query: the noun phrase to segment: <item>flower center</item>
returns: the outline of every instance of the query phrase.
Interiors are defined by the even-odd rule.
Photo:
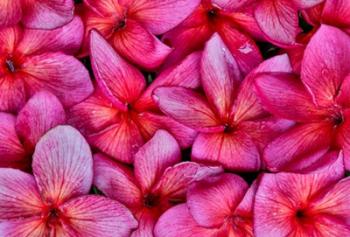
[[[295,215],[298,219],[302,219],[305,218],[305,214],[303,210],[299,209],[298,209],[295,214]]]
[[[16,71],[16,68],[14,62],[11,58],[9,58],[5,60],[5,63],[6,67],[8,70],[9,71],[12,73]]]
[[[227,123],[225,124],[224,125],[224,133],[233,133],[231,132],[235,131],[235,127]]]
[[[145,207],[150,208],[157,206],[159,204],[160,200],[159,196],[158,196],[151,194],[147,194],[144,198],[143,202]]]
[[[336,115],[332,117],[332,121],[334,125],[334,126],[338,126],[342,124],[344,121],[344,119],[342,113],[337,113]]]
[[[114,26],[114,32],[118,31],[125,28],[126,26],[126,18],[122,18],[122,19],[117,20],[116,24]]]
[[[214,7],[212,8],[207,11],[207,15],[210,20],[212,20],[216,18],[219,14],[219,9]]]

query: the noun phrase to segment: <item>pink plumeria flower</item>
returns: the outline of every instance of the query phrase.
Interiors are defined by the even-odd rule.
[[[168,31],[177,25],[187,17],[198,5],[200,0],[165,0],[161,1],[155,0],[125,0],[121,1],[115,0],[102,0],[98,1],[90,0],[85,0],[85,10],[83,13],[84,21],[86,26],[85,35],[85,52],[88,48],[88,39],[91,29],[96,29],[109,41],[120,55],[136,65],[146,69],[154,69],[160,66],[172,49],[167,46],[155,37]]]
[[[46,90],[51,92],[58,97],[65,107],[71,106],[79,102],[84,99],[92,93],[93,87],[88,72],[82,64],[70,54],[74,53],[79,49],[82,39],[83,29],[83,25],[80,19],[76,17],[69,24],[52,31],[23,29],[20,25],[0,29],[0,111],[5,112],[17,112],[34,93],[41,90]]]
[[[263,60],[259,50],[252,37],[259,38],[263,38],[262,34],[254,18],[253,13],[254,5],[252,1],[248,0],[241,1],[239,0],[202,0],[200,6],[183,22],[178,26],[164,35],[162,39],[166,43],[175,48],[174,51],[170,54],[165,65],[174,65],[187,55],[194,51],[203,49],[205,44],[215,32],[219,34],[229,49],[236,59],[240,69],[244,75],[251,71]]]
[[[249,188],[247,183],[240,177],[236,175],[227,173],[222,175],[207,178],[195,183],[187,192],[187,203],[178,205],[170,209],[161,216],[155,228],[155,237],[175,237],[179,236],[186,237],[253,237],[253,202],[257,185],[255,183]]]
[[[82,133],[86,136],[90,144],[116,159],[123,162],[132,163],[134,155],[141,146],[160,128],[170,131],[176,138],[182,147],[187,147],[191,146],[196,135],[195,131],[179,123],[157,111],[157,107],[152,100],[152,92],[157,86],[164,85],[178,85],[193,88],[199,87],[199,65],[200,53],[195,53],[186,58],[183,63],[174,68],[165,71],[146,89],[146,82],[144,77],[140,71],[125,61],[122,57],[118,55],[108,43],[96,31],[92,31],[90,43],[92,67],[98,84],[95,93],[86,100],[70,109],[70,123],[79,128]]]
[[[35,148],[35,146],[41,137],[52,128],[65,123],[66,119],[64,108],[58,99],[52,94],[48,92],[42,91],[37,93],[29,99],[25,106],[20,110],[17,116],[8,113],[0,112],[0,167],[5,167],[20,168],[26,170],[31,167],[31,158]]]
[[[229,169],[239,171],[255,171],[261,168],[260,151],[268,140],[290,123],[289,122],[275,119],[270,116],[263,110],[252,89],[253,83],[253,77],[249,76],[242,82],[236,61],[219,36],[215,34],[207,44],[202,56],[201,67],[201,80],[206,98],[193,90],[181,87],[160,87],[154,90],[154,98],[163,112],[186,126],[196,129],[199,133],[194,142],[192,149],[192,160],[201,162],[218,163]],[[254,73],[272,70],[290,71],[291,69],[288,58],[284,55],[262,64]]]
[[[0,168],[0,236],[12,237],[27,236],[45,237],[52,236],[121,237],[128,237],[132,229],[137,227],[137,222],[126,207],[115,201],[102,196],[88,195],[93,180],[93,163],[91,151],[89,146],[80,133],[70,126],[58,126],[44,135],[37,144],[33,158],[33,170],[34,176],[15,169]]]
[[[53,29],[62,26],[66,24],[72,20],[74,15],[74,0],[1,0],[0,5],[0,27],[16,25],[20,20],[27,28],[48,29]]]
[[[344,149],[346,167],[350,169],[350,161],[349,157],[350,147],[349,135],[350,131],[350,112],[349,93],[350,71],[349,63],[350,59],[350,36],[338,29],[331,26],[322,25],[306,48],[301,67],[301,80],[294,75],[269,73],[262,75],[256,79],[256,86],[264,107],[277,117],[289,119],[298,122],[295,126],[271,142],[265,149],[264,158],[268,169],[274,171],[299,169],[314,163],[319,157],[330,149]]]
[[[307,174],[277,173],[279,174],[263,174],[260,180],[254,203],[254,232],[256,237],[287,236],[349,236],[350,232],[350,216],[349,212],[350,200],[350,178],[343,179],[344,175],[344,166],[335,165],[330,167],[322,172]]]
[[[94,185],[110,198],[117,200],[129,207],[139,222],[139,228],[133,232],[132,237],[153,236],[153,229],[158,218],[164,211],[173,206],[184,201],[187,188],[191,183],[207,176],[216,174],[222,171],[220,167],[204,167],[192,162],[185,162],[181,163],[181,153],[180,148],[177,142],[170,134],[163,130],[158,130],[152,139],[143,146],[135,156],[134,168],[133,171],[127,166],[113,162],[103,155],[96,155],[94,158],[94,169],[95,173],[94,180]]]
[[[255,10],[255,17],[261,29],[264,33],[266,38],[271,42],[282,47],[288,47],[292,45],[296,44],[296,37],[300,31],[298,17],[298,10],[310,8],[317,5],[325,0],[258,0],[257,6]]]

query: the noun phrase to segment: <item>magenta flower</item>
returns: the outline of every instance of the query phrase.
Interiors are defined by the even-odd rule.
[[[190,89],[179,87],[159,87],[154,92],[154,98],[163,112],[186,126],[196,129],[199,133],[192,147],[192,157],[194,161],[219,163],[228,169],[239,171],[255,171],[261,168],[260,151],[265,145],[268,140],[285,127],[289,125],[288,121],[277,120],[273,118],[263,110],[252,89],[253,77],[249,75],[242,83],[240,72],[235,60],[218,35],[216,33],[208,43],[203,53],[201,65],[202,84],[206,97]],[[253,74],[267,70],[288,71],[290,72],[291,68],[288,60],[284,55],[261,65]]]
[[[31,157],[34,151],[36,144],[43,135],[52,128],[65,123],[65,112],[63,107],[59,100],[53,95],[51,93],[42,91],[35,94],[18,113],[17,117],[11,114],[0,112],[0,167],[7,167],[18,168],[26,170],[31,167]]]
[[[208,175],[221,172],[221,169],[217,167],[204,167],[192,162],[185,162],[181,163],[181,153],[180,148],[176,140],[168,133],[162,130],[158,130],[152,139],[145,144],[135,155],[134,168],[133,172],[129,167],[113,162],[103,155],[96,155],[94,166],[95,171],[94,184],[105,194],[109,197],[117,200],[129,207],[139,222],[139,228],[135,230],[131,236],[152,236],[154,226],[159,216],[167,209],[176,204],[184,201],[187,188],[193,181],[203,178]]]
[[[346,168],[350,167],[349,159],[350,143],[348,138],[350,130],[349,95],[350,69],[348,65],[350,58],[350,37],[340,30],[323,24],[306,47],[301,69],[301,80],[290,74],[278,74],[272,73],[263,75],[256,79],[257,90],[265,107],[273,114],[278,117],[294,120],[298,124],[271,142],[266,148],[264,154],[264,159],[270,171],[289,170],[298,170],[313,164],[319,157],[330,149],[344,149]]]
[[[132,229],[137,227],[137,222],[127,208],[120,203],[104,197],[92,195],[87,195],[91,187],[93,176],[93,163],[90,148],[82,136],[74,129],[68,126],[60,126],[51,130],[43,136],[37,144],[33,158],[33,176],[18,170],[5,168],[0,168],[0,236],[14,237],[21,236],[34,236],[38,237],[55,236],[89,236],[93,237],[106,236],[129,236]]]
[[[350,217],[349,213],[350,197],[349,186],[350,182],[350,178],[342,179],[344,176],[344,166],[332,166],[320,173],[306,174],[278,173],[279,174],[264,174],[261,178],[259,186],[256,194],[254,208],[254,232],[257,237],[284,236],[348,236],[350,232]]]
[[[166,33],[163,37],[163,41],[175,48],[174,51],[171,53],[166,62],[167,65],[173,65],[177,63],[187,55],[194,51],[203,49],[205,44],[215,32],[218,33],[236,59],[241,71],[245,75],[253,69],[262,61],[262,57],[258,48],[251,36],[258,38],[262,38],[262,34],[253,16],[253,10],[254,6],[251,0],[202,0],[200,5],[187,19],[174,29]]]
[[[259,0],[257,6],[255,10],[255,18],[261,29],[264,33],[266,38],[273,43],[284,47],[292,45],[296,43],[296,36],[300,31],[299,27],[298,14],[298,10],[310,8],[317,5],[325,0]]]
[[[85,34],[85,52],[88,48],[88,39],[91,29],[96,29],[109,41],[120,55],[136,65],[146,69],[154,69],[160,66],[172,49],[165,45],[154,36],[165,33],[177,25],[187,17],[197,6],[200,0],[165,0],[161,1],[155,0],[128,0],[124,1],[112,0],[103,0],[97,1],[89,0],[85,0],[86,7],[83,15],[86,27]]]
[[[179,236],[186,237],[225,237],[229,236],[246,237],[253,237],[253,202],[257,186],[255,183],[249,188],[246,182],[238,176],[233,174],[222,174],[215,177],[209,177],[196,183],[189,188],[187,195],[187,204],[180,204],[170,209],[161,216],[155,228],[155,237],[175,237]]]
[[[192,54],[180,65],[163,73],[146,89],[146,82],[141,72],[121,58],[102,37],[96,31],[92,31],[90,43],[92,67],[98,84],[95,93],[83,102],[73,107],[70,111],[70,123],[79,128],[82,133],[86,136],[90,144],[116,159],[123,162],[132,163],[134,155],[145,142],[152,137],[156,130],[160,128],[170,131],[176,138],[182,147],[188,147],[192,145],[196,132],[163,115],[157,111],[157,107],[152,100],[152,92],[155,87],[162,85],[177,85],[194,88],[199,86],[199,61],[200,55],[197,53]]]
[[[62,26],[66,24],[72,20],[74,15],[74,0],[6,0],[1,0],[0,5],[0,27],[16,25],[21,20],[24,25],[29,28],[52,29]]]
[[[51,31],[23,29],[22,27],[18,26],[0,29],[0,111],[5,112],[17,112],[34,93],[41,90],[46,90],[51,92],[56,95],[65,106],[70,106],[79,102],[87,97],[92,92],[93,88],[88,72],[82,64],[72,56],[68,55],[75,53],[79,48],[81,43],[83,31],[83,26],[80,18],[74,18],[74,20],[64,27]]]

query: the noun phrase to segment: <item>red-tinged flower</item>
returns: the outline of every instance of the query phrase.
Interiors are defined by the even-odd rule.
[[[223,171],[218,167],[207,167],[191,162],[181,162],[181,153],[180,148],[177,142],[170,134],[163,130],[158,130],[152,139],[145,144],[135,155],[134,167],[133,171],[127,166],[111,161],[106,157],[99,154],[94,157],[94,183],[97,187],[101,191],[110,198],[115,199],[127,206],[132,211],[139,222],[139,228],[133,232],[132,237],[145,236],[153,236],[153,232],[154,226],[160,216],[164,211],[178,203],[184,202],[187,189],[190,184],[209,175],[213,175]]]
[[[268,40],[275,44],[283,47],[287,47],[296,44],[296,36],[300,33],[298,17],[298,10],[310,8],[315,6],[319,4],[325,0],[258,0],[258,3],[254,13],[257,22]]]
[[[66,24],[72,20],[74,15],[74,0],[1,0],[0,5],[0,27],[9,26],[15,25],[21,21],[27,28],[46,29],[53,29],[62,26]]]
[[[277,117],[294,120],[297,124],[274,140],[267,146],[264,152],[264,159],[268,168],[272,171],[299,169],[315,162],[315,157],[323,154],[330,149],[344,149],[346,168],[350,168],[349,156],[350,148],[349,134],[350,130],[350,99],[349,95],[350,71],[349,65],[350,57],[350,37],[339,29],[323,24],[306,47],[301,69],[301,80],[292,74],[279,74],[269,73],[256,78],[257,91],[265,108]]]
[[[283,128],[289,125],[289,122],[282,120],[276,120],[263,110],[253,90],[254,81],[252,75],[267,70],[288,71],[292,70],[286,55],[277,57],[262,64],[249,76],[242,82],[237,63],[218,35],[216,33],[208,43],[203,53],[201,64],[201,81],[206,97],[190,89],[176,86],[168,87],[160,87],[154,90],[154,99],[164,113],[187,126],[196,129],[199,133],[194,142],[192,149],[192,157],[193,161],[218,163],[229,169],[239,171],[255,171],[261,168],[260,151],[269,139],[274,136]]]
[[[50,31],[25,29],[19,26],[4,28],[0,30],[0,112],[17,112],[34,93],[41,90],[46,90],[51,92],[58,97],[65,107],[69,107],[83,100],[92,93],[93,87],[88,72],[85,68],[79,61],[69,54],[75,53],[79,48],[82,40],[83,28],[83,24],[79,18],[74,18],[69,24],[55,30]]]
[[[206,178],[193,184],[188,190],[187,195],[187,203],[176,206],[170,209],[161,216],[155,228],[155,237],[175,237],[179,236],[186,237],[253,237],[253,202],[257,186],[255,183],[249,188],[246,182],[238,176],[233,174],[222,174],[220,175]]]
[[[350,178],[341,179],[344,177],[344,167],[337,166],[323,172],[308,174],[279,173],[277,174],[263,174],[260,180],[255,199],[254,206],[254,232],[256,237],[285,236],[349,236],[350,232],[350,216],[349,212],[350,198],[350,193],[349,188],[350,182]]]
[[[98,30],[113,46],[118,53],[131,62],[145,69],[154,69],[160,66],[164,60],[172,50],[155,37],[168,31],[177,25],[187,17],[197,6],[200,0],[165,0],[161,1],[155,0],[125,0],[121,1],[115,0],[102,0],[98,1],[90,0],[84,0],[85,8],[82,13],[86,27],[85,32],[85,41],[83,54],[86,54],[88,49],[88,40],[89,34],[92,29]]]
[[[11,114],[0,112],[0,167],[6,167],[19,168],[27,170],[31,167],[31,158],[35,148],[35,146],[41,137],[52,128],[65,123],[66,119],[64,108],[60,102],[55,96],[48,92],[43,91],[35,94],[18,113],[17,117]]]
[[[262,34],[253,16],[253,4],[251,0],[202,0],[200,6],[184,21],[180,25],[168,32],[163,37],[163,41],[175,48],[169,56],[165,65],[174,65],[187,55],[196,50],[202,50],[206,43],[214,33],[218,33],[236,59],[240,69],[244,75],[251,71],[262,61],[262,57],[258,48],[251,36],[258,38],[263,38]]]
[[[90,147],[78,131],[68,126],[58,126],[44,135],[37,144],[33,158],[33,176],[18,170],[6,168],[0,168],[0,236],[12,237],[27,236],[45,237],[50,236],[83,236],[96,237],[103,236],[110,237],[115,236],[128,237],[132,229],[137,228],[137,222],[127,208],[120,203],[102,196],[88,195],[93,179],[93,162]]]
[[[86,100],[70,109],[70,123],[79,128],[82,133],[86,136],[90,144],[116,159],[123,162],[132,163],[134,155],[141,146],[160,128],[170,131],[176,138],[182,147],[188,147],[192,145],[196,132],[192,129],[186,127],[157,111],[157,107],[152,100],[152,92],[155,87],[162,85],[178,85],[193,88],[199,86],[199,62],[200,54],[196,53],[192,54],[176,67],[165,71],[145,90],[146,84],[145,79],[140,71],[128,63],[115,52],[112,48],[96,31],[92,31],[90,43],[92,67],[98,84],[95,93]]]

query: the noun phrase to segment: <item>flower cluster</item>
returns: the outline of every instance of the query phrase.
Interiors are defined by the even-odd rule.
[[[0,237],[262,237],[350,237],[350,178],[346,177],[350,168],[350,1],[345,0],[25,0],[0,0]]]

